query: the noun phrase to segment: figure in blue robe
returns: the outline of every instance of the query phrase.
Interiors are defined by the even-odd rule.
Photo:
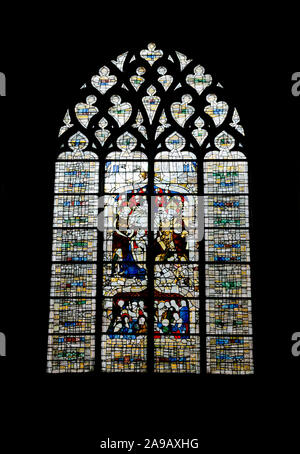
[[[131,246],[129,243],[129,252],[120,264],[121,272],[120,274],[124,277],[128,278],[132,278],[135,277],[139,279],[144,280],[146,275],[146,270],[143,268],[138,266],[135,261],[132,254],[131,250]]]

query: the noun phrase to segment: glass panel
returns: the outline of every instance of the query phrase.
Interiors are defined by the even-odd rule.
[[[54,205],[54,214],[53,227],[97,227],[98,201],[98,196],[70,195],[59,195],[55,196]]]
[[[78,336],[49,336],[48,341],[47,372],[52,373],[62,373],[69,372],[73,373],[84,372],[89,372],[93,369],[95,353],[95,345],[94,336],[84,335]]]
[[[58,297],[85,297],[87,296],[94,297],[96,293],[96,265],[68,265],[62,264],[60,265],[52,265],[51,288],[51,296]]]
[[[206,300],[206,309],[207,331],[210,334],[233,334],[237,335],[242,334],[252,334],[251,317],[251,300],[223,299],[225,300]]]
[[[249,227],[248,196],[205,196],[204,199],[205,223],[205,227]]]
[[[215,374],[246,374],[253,373],[253,362],[252,353],[253,345],[252,338],[248,337],[207,337],[207,372]]]
[[[127,158],[130,160],[138,160],[147,161],[147,156],[145,153],[138,151],[134,151],[128,152],[128,150],[126,150],[127,152]],[[117,161],[121,159],[124,159],[124,151],[122,155],[121,153],[123,152],[117,151],[115,152],[110,152],[106,157],[107,161]]]
[[[55,193],[97,193],[99,188],[99,162],[83,162],[56,162],[55,181]]]
[[[94,333],[95,331],[95,323],[96,299],[50,299],[50,305],[49,328],[49,333],[58,333],[62,334],[79,333],[83,332]]]
[[[147,294],[147,271],[145,262],[148,239],[148,206],[146,197],[137,195],[104,196],[104,261],[111,261],[103,266],[103,296],[109,296],[114,298],[105,298],[103,301],[102,332],[109,334],[102,336],[102,370],[108,372],[145,372],[147,368],[147,334],[148,315],[146,302]],[[106,174],[106,182],[109,175]]]
[[[163,151],[158,153],[155,157],[155,161],[161,161],[159,160],[166,161],[174,160],[181,161],[185,161],[185,160],[197,162],[197,155],[189,151],[185,151],[180,149],[176,149],[171,152],[169,151]]]
[[[251,297],[250,269],[250,265],[206,265],[206,296],[211,297]]]
[[[121,193],[134,192],[145,193],[147,192],[148,176],[148,163],[144,161],[106,161],[105,168],[105,193]]]
[[[174,334],[175,338],[180,338],[185,339],[189,337],[189,334],[199,333],[199,301],[192,299],[185,299],[179,296],[172,298],[157,298],[154,302],[154,338],[160,338],[162,334]]]
[[[102,335],[102,370],[106,372],[146,372],[147,368],[146,356],[147,350],[147,336],[139,336],[121,335],[117,338],[107,335]]]
[[[196,161],[174,161],[170,160],[168,161],[156,161],[154,165],[154,188],[156,193],[197,193],[198,189],[197,180],[197,165]]]
[[[186,297],[199,297],[199,276],[198,265],[186,264],[187,265],[177,264],[154,265],[155,288],[158,294],[172,294],[169,296]]]
[[[231,160],[236,159],[240,160],[242,159],[246,159],[246,157],[243,152],[239,151],[224,150],[224,151],[215,150],[206,153],[204,159],[207,160],[213,160],[222,159],[227,160],[225,159]]]
[[[153,250],[156,261],[197,261],[199,258],[198,249],[197,220],[198,222],[197,211],[197,198],[192,196],[157,196],[154,200],[152,210],[154,222],[154,236],[155,240]]]
[[[92,261],[96,261],[97,257],[97,230],[86,230],[82,229],[78,230],[74,229],[70,230],[60,229],[54,229],[53,234],[53,251],[52,260],[55,262],[60,261],[73,262]]]
[[[108,264],[103,266],[103,292],[104,296],[113,296],[117,294],[121,294],[129,292],[136,292],[140,295],[142,291],[147,288],[147,275],[146,264],[141,263],[137,264],[135,263],[125,264],[121,263],[120,265]]]
[[[248,167],[247,162],[208,162],[204,162],[204,193],[248,193]]]
[[[207,229],[205,232],[205,241],[206,261],[213,262],[233,262],[250,261],[249,234],[249,230],[239,230]]]
[[[146,261],[146,250],[148,242],[148,237],[147,233],[148,225],[148,206],[146,197],[138,196],[127,196],[122,195],[118,196],[105,196],[104,201],[104,261],[113,261],[115,267],[117,262],[123,261],[121,268],[125,269],[127,264],[134,266],[135,262]]]
[[[127,293],[122,296],[117,295],[114,299],[108,298],[104,299],[103,303],[102,328],[103,332],[109,333],[112,338],[120,338],[120,334],[130,334],[132,338],[139,334],[146,334],[147,332],[148,315],[147,311],[147,307],[145,299],[134,295],[134,294]]]
[[[187,339],[177,338],[173,336],[163,336],[160,338],[154,338],[154,353],[155,357],[154,362],[154,372],[171,373],[169,372],[178,373],[200,373],[200,337],[192,336]]]

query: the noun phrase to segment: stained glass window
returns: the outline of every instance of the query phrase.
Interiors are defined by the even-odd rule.
[[[253,374],[252,308],[247,146],[239,115],[222,86],[197,61],[171,49],[161,49],[151,42],[145,49],[130,50],[103,64],[88,78],[67,110],[58,134],[58,154],[55,168],[52,256],[47,367],[48,373],[172,373]]]

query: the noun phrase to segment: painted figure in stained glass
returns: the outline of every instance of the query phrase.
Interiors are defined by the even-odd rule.
[[[125,196],[117,196],[118,204],[118,209],[115,222],[115,230],[113,231],[112,246],[112,272],[113,276],[117,271],[121,276],[128,277],[136,277],[142,279],[146,276],[146,270],[137,264],[137,262],[143,253],[141,250],[145,249],[145,242],[146,230],[141,230],[141,223],[145,222],[144,227],[147,222],[145,207],[142,198],[138,196],[131,196],[128,202],[124,200]]]
[[[188,338],[184,334],[189,334],[189,310],[187,301],[181,297],[177,297],[169,300],[155,300],[155,325],[154,338],[159,338],[161,337],[159,333],[168,334],[174,334],[175,338]]]
[[[121,298],[118,297],[114,299],[112,306],[107,313],[110,323],[107,330],[110,338],[120,338],[120,335],[130,335],[129,339],[137,334],[147,334],[147,308],[143,299],[127,295]]]

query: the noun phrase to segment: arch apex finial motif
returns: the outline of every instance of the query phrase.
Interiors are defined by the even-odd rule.
[[[140,56],[144,59],[152,66],[157,60],[163,56],[163,51],[161,50],[156,49],[156,44],[152,42],[147,45],[148,49],[144,49],[140,52]]]
[[[97,89],[102,95],[104,94],[117,83],[117,77],[114,75],[110,75],[110,71],[108,67],[104,66],[99,69],[99,75],[94,75],[91,80],[93,87]]]

